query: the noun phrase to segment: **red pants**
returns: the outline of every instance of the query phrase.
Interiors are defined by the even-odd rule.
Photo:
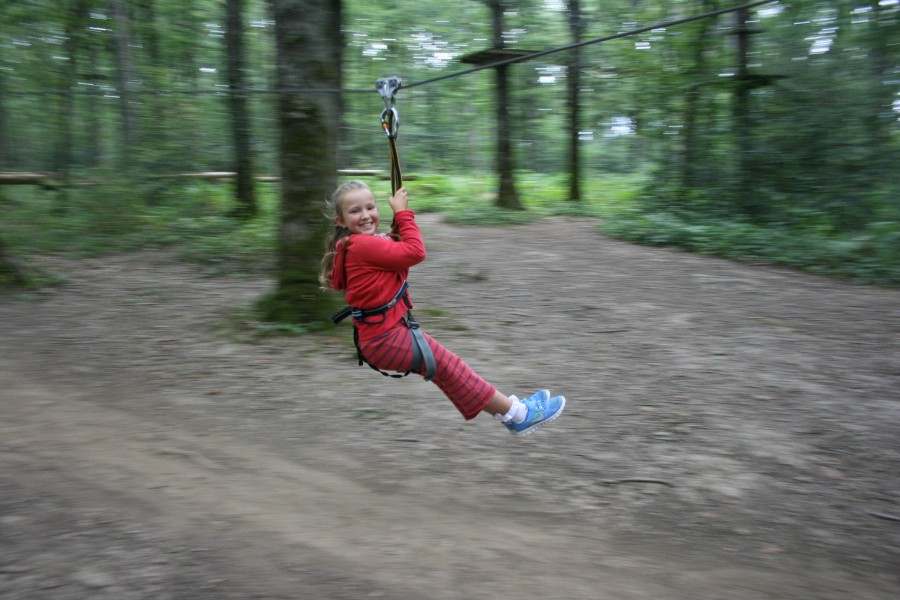
[[[427,334],[423,332],[435,358],[436,368],[432,381],[453,403],[466,420],[474,418],[484,407],[496,392],[496,388],[478,375],[461,359]],[[381,370],[405,372],[411,368],[413,352],[412,347],[412,337],[409,330],[403,322],[399,322],[396,326],[384,334],[372,339],[359,341],[359,346],[363,356],[369,364]]]

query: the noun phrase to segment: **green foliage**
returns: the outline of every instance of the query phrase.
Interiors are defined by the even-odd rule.
[[[548,216],[600,218],[602,233],[638,243],[681,248],[688,251],[742,261],[769,263],[886,286],[900,286],[900,222],[895,209],[882,211],[883,218],[847,234],[830,222],[828,214],[801,207],[785,208],[783,221],[763,226],[711,211],[700,192],[693,195],[691,210],[649,202],[641,192],[649,180],[646,176],[612,176],[585,181],[585,201],[577,204],[565,201],[565,177],[519,172],[526,211],[504,211],[493,206],[491,191],[496,183],[489,178],[454,175],[419,175],[407,184],[415,210],[440,212],[448,222],[489,227],[520,224]],[[277,187],[260,184],[261,215],[247,223],[227,217],[232,205],[229,185],[194,181],[175,181],[167,204],[151,204],[143,192],[155,189],[157,184],[111,184],[73,190],[68,194],[18,187],[5,192],[3,236],[12,255],[64,252],[73,255],[92,255],[133,250],[144,247],[160,247],[206,267],[210,273],[229,274],[272,272],[277,230]],[[252,328],[255,336],[295,332],[292,325],[285,329]],[[383,207],[388,190],[381,181],[371,183]],[[264,299],[266,311],[278,309],[278,296]]]
[[[568,192],[568,181],[566,176],[522,171],[516,174],[525,211],[510,211],[498,208],[494,205],[496,180],[489,177],[470,177],[435,174],[418,175],[406,185],[411,191],[411,201],[418,212],[441,212],[447,221],[454,224],[491,226],[529,223],[541,217],[553,216],[597,217],[624,204],[632,202],[645,179],[643,175],[613,175],[592,178],[584,184],[585,202],[568,202],[564,200]]]
[[[85,256],[131,251],[147,247],[167,248],[190,260],[202,263],[212,272],[233,274],[266,271],[272,269],[277,225],[277,188],[267,185],[259,185],[261,213],[255,220],[242,221],[227,217],[233,206],[229,185],[183,180],[150,180],[134,182],[116,181],[111,174],[91,173],[91,178],[105,183],[51,192],[22,187],[7,193],[10,200],[3,223],[3,234],[11,249],[18,253],[62,253]]]
[[[900,145],[894,69],[900,4],[884,2],[858,6],[836,0],[800,0],[754,8],[746,73],[739,78],[733,13],[582,48],[582,203],[566,202],[566,52],[510,66],[510,106],[518,189],[527,210],[511,212],[495,209],[493,73],[487,71],[400,90],[400,157],[417,211],[442,211],[450,222],[490,226],[516,224],[552,215],[602,218],[608,232],[630,239],[745,260],[758,260],[889,284],[896,282]],[[19,187],[5,188],[0,231],[11,255],[59,252],[84,255],[160,246],[219,272],[243,273],[273,268],[278,227],[277,189],[260,184],[260,216],[246,223],[229,218],[233,203],[230,185],[169,178],[174,172],[235,170],[227,99],[221,2],[131,2],[128,24],[115,21],[107,3],[90,1],[80,15],[45,2],[7,3],[0,10],[0,168],[18,171],[62,171],[76,181],[101,182],[49,191]],[[371,91],[376,78],[397,74],[408,84],[466,69],[461,57],[489,47],[490,13],[482,1],[453,4],[345,2],[343,88]],[[342,168],[387,168],[389,150],[378,123],[382,102],[372,93],[343,95]],[[722,4],[700,0],[638,3],[615,0],[585,7],[587,39],[707,11]],[[564,3],[526,2],[505,14],[509,46],[540,51],[570,43]],[[269,89],[275,81],[273,27],[265,1],[245,3],[248,86]],[[250,94],[254,160],[261,175],[277,174],[278,94]],[[125,107],[133,110],[134,134],[126,144]],[[124,57],[131,60],[130,77],[120,78]],[[113,44],[117,34],[130,36],[128,45]],[[374,185],[381,199],[386,183]]]
[[[636,206],[611,213],[599,228],[601,232],[617,238],[643,244],[674,247],[701,254],[717,256],[739,261],[781,265],[820,274],[843,277],[864,283],[895,287],[900,286],[900,221],[871,223],[863,231],[853,235],[784,226],[763,226],[746,222],[715,219],[696,213],[647,212]]]

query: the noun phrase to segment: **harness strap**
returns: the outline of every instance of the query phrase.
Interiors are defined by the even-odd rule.
[[[433,378],[436,371],[436,365],[433,353],[418,323],[413,317],[410,310],[407,315],[407,321],[411,334],[413,355],[411,368],[413,372],[422,372],[423,362],[425,367],[424,377],[425,381],[429,381]]]
[[[403,378],[412,373],[422,374],[425,381],[431,381],[436,373],[436,362],[432,351],[418,323],[412,316],[409,310],[405,323],[410,332],[411,337],[412,355],[413,353],[410,369],[404,372],[391,373],[382,370],[369,363],[363,355],[359,342],[358,329],[354,323],[354,344],[357,350],[357,356],[360,367],[364,364],[385,376],[396,378]]]
[[[359,343],[357,323],[374,324],[365,320],[370,316],[383,315],[393,308],[399,301],[403,300],[409,308],[410,304],[408,293],[408,282],[404,281],[400,289],[388,303],[375,309],[360,309],[348,306],[331,316],[331,321],[336,325],[349,316],[353,316],[354,324],[354,343],[356,347],[359,365],[366,364],[383,375],[398,378],[404,377],[413,372],[420,373],[424,370],[423,375],[426,381],[430,381],[436,373],[436,364],[433,353],[418,322],[414,318],[411,310],[408,310],[404,322],[410,331],[413,357],[410,370],[403,373],[389,373],[381,370],[368,363],[363,356]]]
[[[408,292],[408,282],[404,281],[399,290],[389,302],[379,307],[372,309],[362,309],[348,306],[331,316],[330,319],[335,325],[339,323],[349,316],[353,317],[354,321],[364,323],[374,324],[366,321],[366,317],[383,315],[393,308],[399,301],[403,300],[409,307]]]

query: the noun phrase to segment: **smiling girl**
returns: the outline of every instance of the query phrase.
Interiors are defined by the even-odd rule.
[[[406,283],[410,268],[426,259],[426,249],[412,211],[408,207],[408,193],[402,187],[388,200],[394,214],[395,233],[389,236],[377,233],[380,218],[373,193],[363,182],[351,181],[340,186],[328,202],[329,214],[334,221],[334,228],[327,241],[320,281],[325,288],[344,292],[346,301],[353,309],[355,338],[360,358],[378,370],[426,373],[425,360],[416,360],[415,340],[410,329],[419,327],[407,314],[412,307]],[[477,374],[460,358],[423,332],[434,368],[427,371],[431,379],[451,401],[466,420],[472,419],[483,411],[502,421],[510,431],[518,435],[527,435],[559,416],[565,405],[565,397],[552,395],[546,390],[541,390],[521,401],[514,395],[506,396]]]

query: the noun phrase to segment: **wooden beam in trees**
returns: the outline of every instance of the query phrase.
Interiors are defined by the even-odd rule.
[[[522,57],[534,53],[536,51],[506,48],[502,47],[495,47],[469,54],[461,57],[460,62],[467,64],[485,65],[509,59]]]
[[[58,181],[62,177],[58,174],[54,173],[28,172],[0,172],[0,185],[39,185],[48,187],[48,182]]]

